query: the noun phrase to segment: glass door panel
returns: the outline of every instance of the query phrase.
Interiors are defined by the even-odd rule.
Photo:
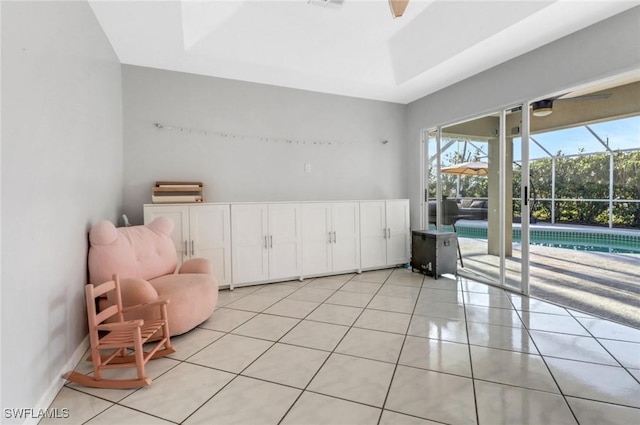
[[[528,245],[523,249],[522,242],[528,243],[528,220],[523,224],[521,219],[523,212],[527,218],[529,205],[523,201],[529,196],[528,179],[522,179],[522,171],[528,175],[528,135],[521,137],[528,129],[528,116],[523,123],[521,108],[514,108],[464,122],[425,132],[424,175],[425,203],[425,221],[431,229],[456,232],[460,249],[458,274],[473,280],[499,286],[523,293],[527,279],[522,275],[527,273]]]
[[[434,206],[432,201],[435,201],[437,188],[436,189],[437,181],[436,163],[437,153],[437,129],[432,129],[424,132],[423,139],[424,144],[422,179],[423,184],[421,187],[423,194],[424,203],[422,212],[423,216],[422,229],[435,229],[434,209],[429,210],[428,205]]]
[[[499,115],[493,114],[442,128],[440,140],[441,166],[438,176],[441,183],[441,196],[438,205],[441,209],[441,230],[455,231],[457,233],[461,259],[458,264],[458,273],[473,280],[496,285],[500,283],[500,260],[498,246],[498,234],[491,222],[498,210],[498,198],[497,159],[495,152],[499,142]]]
[[[506,180],[505,189],[505,276],[504,285],[509,289],[519,292],[525,292],[528,271],[529,225],[530,208],[529,159],[528,136],[528,120],[523,120],[522,108],[518,107],[505,111],[505,131],[506,135],[505,154],[505,176]]]

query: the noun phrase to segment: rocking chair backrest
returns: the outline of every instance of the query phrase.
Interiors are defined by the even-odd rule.
[[[87,305],[89,331],[97,337],[97,326],[114,316],[117,316],[116,320],[121,323],[124,319],[122,311],[123,306],[122,301],[119,278],[117,275],[113,275],[113,280],[97,285],[90,284],[86,285],[85,289]],[[105,309],[97,314],[96,305],[97,299],[111,291],[115,291],[115,304]]]

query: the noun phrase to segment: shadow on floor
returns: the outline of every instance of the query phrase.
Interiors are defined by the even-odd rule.
[[[537,298],[640,329],[640,255],[590,252],[540,246],[530,246],[530,296]],[[465,267],[458,271],[484,276],[486,282],[497,282],[499,278],[499,260],[497,256],[488,255],[486,241],[464,238],[459,238]],[[521,280],[521,269],[520,250],[514,249],[512,257],[508,258],[505,264],[507,270],[506,277],[507,284],[512,287],[519,288]]]

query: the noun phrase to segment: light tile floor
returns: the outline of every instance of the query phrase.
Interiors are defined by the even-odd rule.
[[[177,351],[171,357],[152,361],[146,366],[153,385],[139,390],[94,390],[67,383],[50,407],[70,409],[69,419],[42,420],[41,424],[294,424],[377,424],[382,425],[423,424],[478,424],[482,425],[561,424],[640,424],[640,330],[464,279],[434,279],[403,269],[385,270],[225,290],[220,292],[218,307],[210,319],[191,332],[172,339]],[[77,367],[87,371],[90,365],[84,361]]]

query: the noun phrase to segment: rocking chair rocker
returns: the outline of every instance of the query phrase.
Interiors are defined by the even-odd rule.
[[[69,372],[63,376],[66,380],[86,386],[98,388],[136,388],[150,385],[152,380],[145,376],[145,365],[149,360],[167,355],[175,352],[170,342],[167,315],[168,299],[123,308],[120,286],[120,281],[117,275],[113,275],[113,280],[95,286],[91,284],[86,285],[85,291],[86,295],[91,354],[86,360],[93,362],[93,376],[74,371]],[[156,306],[160,309],[159,319],[151,320],[124,320],[124,313]],[[114,368],[137,368],[137,379],[102,379],[102,370]],[[115,304],[109,307],[100,313],[96,313],[96,299],[110,292],[114,297]],[[153,339],[153,347],[147,353],[143,349],[143,344]],[[101,354],[101,350],[108,350],[108,354]],[[106,332],[101,338],[98,332]]]

